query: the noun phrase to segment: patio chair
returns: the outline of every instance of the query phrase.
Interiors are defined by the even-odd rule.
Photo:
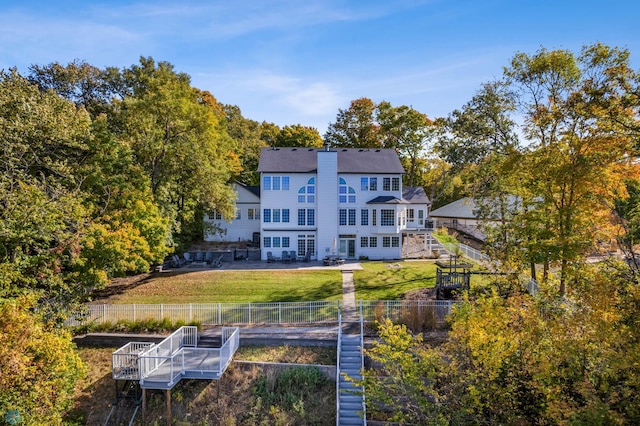
[[[195,255],[195,259],[194,261],[199,263],[203,263],[205,261],[204,256],[205,258],[205,253],[203,252],[196,252]]]
[[[204,259],[206,263],[210,265],[213,261],[214,257],[214,253],[212,252],[206,252]]]
[[[295,250],[292,250],[288,253],[290,253],[291,262],[297,262],[297,254]]]
[[[283,250],[282,253],[282,262],[285,263],[291,263],[291,258],[289,253],[287,250]]]
[[[193,258],[191,254],[192,253],[186,252],[183,255],[184,258],[187,264],[188,264],[193,262]]]
[[[310,262],[311,258],[311,252],[307,250],[303,258],[302,259],[303,262]]]
[[[268,251],[267,254],[267,263],[271,263],[275,262],[275,258],[273,256],[272,252]]]

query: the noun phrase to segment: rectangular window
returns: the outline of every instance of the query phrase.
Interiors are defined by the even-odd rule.
[[[366,209],[361,209],[361,226],[368,226],[368,210]]]
[[[279,223],[281,220],[281,215],[280,217],[281,210],[279,209],[273,209],[272,212],[272,221],[275,223]]]
[[[306,210],[304,209],[298,209],[298,225],[300,226],[304,226],[306,223]]]
[[[399,247],[399,237],[396,236],[391,238],[391,243],[392,247]]]
[[[247,214],[248,220],[255,220],[255,209],[251,208],[249,208]]]
[[[364,177],[362,177],[361,180],[361,191],[368,191],[368,178]]]
[[[381,209],[381,226],[394,226],[395,222],[395,218],[394,211],[393,209]]]
[[[290,210],[288,209],[282,209],[282,222],[285,223],[289,223],[290,221]]]
[[[279,176],[276,176],[272,177],[272,190],[277,191],[279,191],[281,188],[280,184],[281,180],[281,177]]]
[[[285,248],[289,248],[290,246],[290,238],[288,237],[282,237],[282,247]]]
[[[373,248],[377,248],[378,244],[377,243],[377,237],[370,237],[369,244],[370,247]]]
[[[407,219],[409,222],[413,222],[414,220],[414,209],[408,209],[407,212]]]
[[[382,244],[383,248],[387,248],[391,246],[391,238],[389,236],[385,236],[381,238],[383,238],[383,242]]]
[[[377,226],[377,211],[378,210],[374,209],[372,211],[372,224],[373,226]]]
[[[236,220],[241,220],[241,211],[239,208],[236,212]]]
[[[263,240],[263,247],[266,248],[270,248],[271,246],[271,238],[269,237],[264,237]]]
[[[306,245],[306,239],[305,241],[304,236],[302,236],[303,238],[301,239],[300,240],[300,236],[298,236],[297,247],[297,254],[304,257]]]
[[[271,209],[265,209],[263,210],[263,214],[264,222],[266,223],[270,223],[271,221]]]
[[[390,191],[391,189],[391,179],[388,177],[384,177],[383,180],[383,191]]]
[[[395,177],[393,178],[392,179],[392,191],[399,191],[400,189],[400,178]]]
[[[376,177],[372,177],[370,178],[369,179],[369,190],[372,191],[377,191],[377,179]]]
[[[339,212],[339,225],[344,226],[348,225],[347,224],[347,210],[345,209],[340,209]]]
[[[269,176],[264,176],[263,179],[263,184],[262,189],[265,190],[271,190],[271,177]]]
[[[306,196],[304,195],[298,195],[298,203],[304,203],[306,198]]]
[[[307,212],[307,225],[310,226],[315,226],[315,210],[313,209],[308,209]]]
[[[339,195],[339,203],[346,203],[347,201],[347,196],[345,195]]]
[[[356,209],[349,209],[348,214],[348,222],[349,226],[355,226],[356,224]]]
[[[360,242],[360,246],[361,248],[365,248],[368,247],[369,237],[361,237]]]
[[[282,179],[282,190],[284,191],[288,191],[289,189],[290,181],[290,177],[288,176],[283,176]]]
[[[272,244],[274,248],[279,248],[280,246],[280,237],[273,237],[272,240]]]

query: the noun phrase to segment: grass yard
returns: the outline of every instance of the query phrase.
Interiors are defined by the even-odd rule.
[[[357,299],[366,300],[393,300],[400,299],[403,294],[409,291],[421,288],[435,287],[436,267],[434,261],[399,261],[397,262],[362,262],[363,270],[354,270],[354,277]]]
[[[105,302],[109,303],[130,304],[180,303],[270,302],[287,302],[342,299],[342,280],[340,270],[319,271],[266,270],[264,271],[202,271],[177,274],[162,274],[148,279],[110,295]]]

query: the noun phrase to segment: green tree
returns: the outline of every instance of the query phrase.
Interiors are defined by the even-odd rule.
[[[276,138],[276,146],[285,147],[320,147],[323,145],[323,141],[316,128],[297,124],[295,125],[286,125],[280,132]]]
[[[376,112],[376,105],[371,99],[365,98],[361,98],[352,101],[349,108],[345,110],[340,109],[336,118],[336,123],[330,123],[323,139],[332,146],[347,148],[382,148],[382,140],[379,134],[379,126],[376,122],[375,116]]]
[[[234,197],[229,185],[232,169],[239,165],[238,157],[234,153],[236,146],[233,140],[226,134],[223,112],[203,101],[202,92],[191,87],[189,77],[185,74],[174,72],[173,66],[165,62],[156,63],[150,58],[141,58],[140,64],[123,71],[125,79],[132,89],[132,95],[125,97],[118,107],[126,123],[119,137],[127,140],[150,180],[151,191],[163,214],[169,219],[173,232],[182,244],[202,237],[202,212],[214,210],[230,216],[234,208]]]
[[[238,147],[238,155],[242,166],[242,170],[237,177],[237,180],[248,185],[257,185],[259,182],[259,177],[255,172],[259,163],[260,151],[262,147],[268,146],[261,136],[261,130],[262,126],[257,122],[243,117],[240,108],[234,105],[224,105],[226,116],[226,130],[229,135],[236,143]]]
[[[385,148],[392,148],[396,150],[405,164],[407,172],[406,183],[410,186],[415,186],[417,182],[418,168],[419,161],[427,155],[427,151],[433,143],[434,138],[438,134],[436,124],[425,115],[410,107],[404,106],[394,107],[388,102],[384,101],[377,105],[377,120],[380,126],[379,131]]]
[[[3,343],[0,347],[0,418],[4,419],[9,410],[16,410],[22,419],[22,425],[63,425],[62,417],[71,405],[76,381],[84,374],[84,366],[76,353],[69,333],[62,328],[51,328],[37,315],[32,312],[35,302],[31,297],[21,297],[16,299],[0,300],[0,338]]]

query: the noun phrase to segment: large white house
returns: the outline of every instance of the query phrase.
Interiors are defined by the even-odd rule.
[[[262,148],[258,170],[261,183],[259,191],[240,185],[235,186],[238,196],[238,215],[235,221],[219,220],[217,224],[228,231],[221,238],[227,241],[244,240],[256,241],[258,233],[262,259],[266,261],[268,251],[279,257],[282,250],[295,250],[300,257],[309,252],[312,259],[321,259],[328,254],[345,258],[398,259],[402,257],[403,238],[412,233],[427,233],[433,231],[433,222],[428,218],[429,202],[422,187],[402,188],[402,176],[405,172],[395,151],[391,149],[326,148]],[[259,195],[259,199],[251,198],[250,194]]]

